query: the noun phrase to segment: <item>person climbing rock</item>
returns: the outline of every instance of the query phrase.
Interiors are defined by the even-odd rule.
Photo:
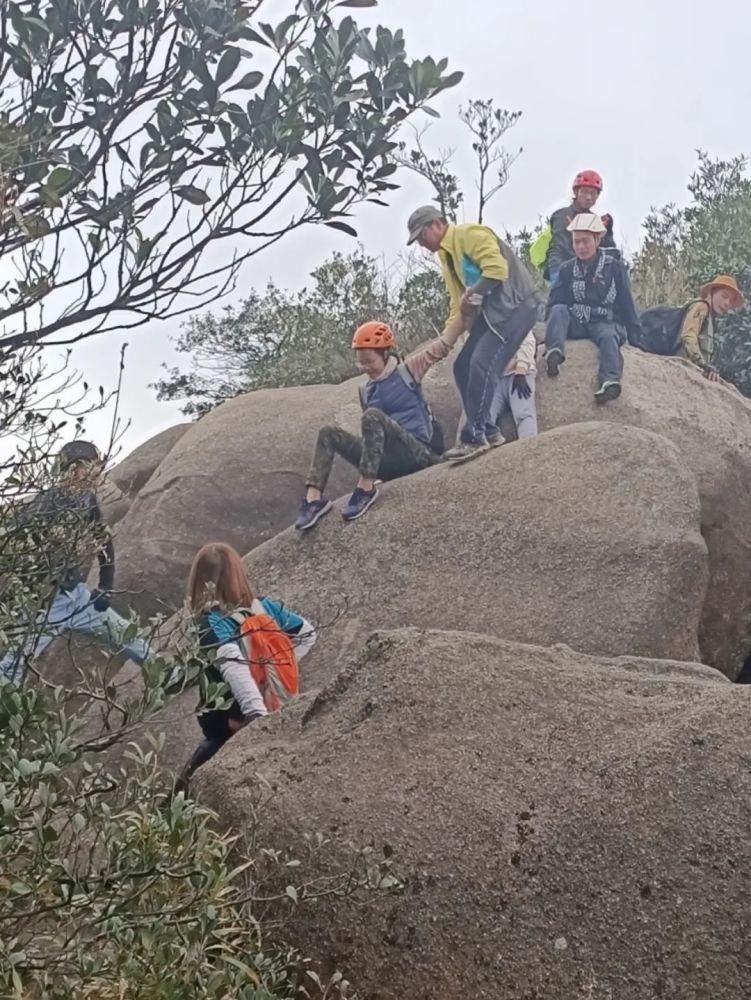
[[[187,600],[197,631],[200,650],[207,658],[200,678],[203,689],[198,718],[203,738],[180,772],[173,792],[185,791],[194,772],[214,755],[238,730],[278,709],[299,691],[298,664],[316,642],[316,631],[309,622],[277,601],[255,595],[241,557],[231,546],[223,543],[209,543],[201,548],[194,558],[189,577]],[[207,684],[228,686],[231,697],[228,704],[214,707],[206,699]]]
[[[722,381],[714,364],[715,344],[715,320],[729,312],[742,307],[745,300],[743,294],[734,278],[728,275],[719,275],[701,288],[699,297],[680,307],[658,306],[645,310],[641,316],[641,331],[639,335],[629,336],[629,343],[649,353],[683,356],[697,366],[708,380],[715,382]]]
[[[551,282],[555,282],[562,264],[574,256],[573,244],[569,228],[570,224],[577,215],[591,213],[603,190],[603,181],[601,175],[593,170],[582,170],[575,176],[573,183],[573,200],[570,205],[557,210],[551,216],[548,230],[545,235],[548,240],[548,247],[543,274],[545,278]],[[616,249],[613,234],[613,218],[605,214],[602,218],[604,229],[601,242],[602,247]]]
[[[499,380],[537,320],[539,298],[532,278],[508,245],[486,226],[474,224],[450,225],[435,206],[425,206],[414,211],[408,220],[409,244],[416,242],[427,251],[438,254],[450,299],[449,316],[442,335],[443,341],[453,346],[466,328],[471,331],[454,364],[454,376],[463,404],[465,418],[458,445],[445,453],[446,460],[456,462],[469,460],[489,448],[488,435],[495,436],[491,412]]]
[[[575,257],[561,266],[555,283],[550,290],[547,309],[546,350],[547,374],[552,377],[558,376],[560,365],[565,361],[565,343],[567,339],[590,339],[597,345],[599,352],[599,387],[595,393],[596,402],[603,404],[620,396],[623,365],[621,349],[628,335],[638,335],[640,328],[639,317],[634,303],[627,271],[623,263],[599,245],[606,228],[598,215],[588,213],[577,215],[568,228],[572,235]]]
[[[535,400],[536,358],[537,343],[534,333],[529,333],[522,342],[519,350],[500,379],[493,403],[491,417],[494,427],[485,434],[491,448],[505,443],[499,425],[501,419],[510,412],[514,421],[519,440],[537,435],[537,418]]]
[[[16,648],[10,648],[0,660],[0,676],[17,681],[23,678],[28,664],[43,653],[56,636],[74,632],[101,639],[115,651],[123,650],[140,665],[149,657],[149,645],[140,638],[125,641],[124,634],[130,623],[110,607],[110,595],[114,587],[115,553],[110,530],[103,521],[96,491],[102,475],[102,458],[95,445],[85,440],[75,440],[63,446],[56,461],[59,482],[32,499],[19,514],[18,530],[25,533],[24,550],[38,544],[38,551],[28,569],[31,590],[50,594],[38,618],[33,636],[29,638],[30,624],[22,621],[18,632],[28,638]],[[99,562],[98,588],[90,591],[85,581],[94,554]]]
[[[358,369],[369,378],[360,393],[362,412],[360,438],[335,425],[326,426],[320,430],[311,465],[306,480],[307,491],[294,527],[302,531],[312,528],[332,508],[332,501],[324,495],[336,453],[360,471],[356,487],[343,511],[343,518],[350,522],[363,515],[375,501],[378,491],[376,480],[390,480],[417,472],[439,461],[443,447],[442,435],[423,393],[421,383],[431,366],[448,356],[452,347],[442,336],[426,342],[401,361],[396,352],[396,338],[391,328],[381,321],[369,321],[359,327],[353,336],[352,347],[356,354]]]
[[[713,363],[715,351],[714,320],[743,306],[745,298],[733,277],[726,275],[718,275],[700,289],[700,300],[689,305],[685,310],[680,327],[677,353],[697,365],[709,381],[720,381],[720,375]]]

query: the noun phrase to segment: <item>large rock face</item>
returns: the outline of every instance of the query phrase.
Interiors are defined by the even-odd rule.
[[[237,831],[259,821],[270,843],[308,859],[303,833],[324,833],[332,845],[296,871],[300,881],[350,870],[349,842],[394,852],[396,872],[405,884],[400,895],[370,892],[353,901],[330,896],[292,916],[291,940],[307,953],[344,970],[365,1000],[535,1000],[693,998],[740,1000],[751,995],[751,951],[748,938],[749,804],[751,797],[749,690],[731,685],[710,668],[666,662],[592,659],[565,648],[543,649],[466,634],[404,631],[372,638],[365,656],[312,704],[244,730],[198,775],[200,792]],[[257,810],[257,772],[270,782],[273,792]]]
[[[707,581],[707,554],[699,529],[699,504],[692,472],[684,467],[677,449],[664,438],[632,428],[589,423],[554,431],[539,438],[503,447],[461,468],[442,465],[382,487],[382,496],[364,519],[346,525],[336,510],[303,537],[292,528],[249,553],[250,574],[260,592],[278,597],[323,627],[315,661],[327,680],[370,630],[408,624],[426,628],[459,627],[544,645],[563,642],[586,652],[697,659],[697,632]]]
[[[127,590],[135,604],[146,610],[176,608],[183,600],[189,567],[198,548],[209,541],[226,541],[244,553],[294,521],[318,430],[323,424],[335,421],[356,428],[359,409],[356,390],[349,384],[338,386],[315,386],[283,390],[263,390],[227,401],[188,429],[173,447],[138,496],[115,538],[118,555],[118,587]],[[336,496],[354,481],[352,470],[337,462],[330,486]]]
[[[615,404],[600,408],[591,397],[595,387],[596,349],[586,341],[567,344],[568,358],[555,381],[540,374],[538,405],[541,430],[593,419],[638,427],[664,435],[679,448],[684,465],[696,475],[702,506],[702,530],[710,555],[710,580],[700,631],[701,659],[735,678],[751,648],[751,403],[731,387],[709,383],[696,368],[680,358],[661,358],[630,348],[625,351],[624,393]],[[635,516],[640,513],[639,499],[635,498]]]
[[[110,477],[127,496],[134,498],[151,477],[174,446],[193,424],[183,423],[166,429],[143,443],[111,470]]]
[[[224,538],[245,552],[292,523],[318,427],[332,419],[356,430],[359,415],[355,382],[340,385],[264,391],[231,400],[188,429],[160,463],[121,524],[117,536],[119,559],[118,585],[134,593],[143,611],[174,607],[180,601],[191,558],[199,545],[213,538]],[[613,405],[599,408],[594,402],[596,351],[588,342],[572,342],[559,379],[538,375],[538,405],[541,430],[592,420],[647,429],[669,438],[680,450],[682,463],[697,476],[702,507],[702,530],[709,550],[710,580],[700,631],[702,659],[734,677],[751,648],[751,404],[732,389],[707,383],[686,361],[656,357],[627,348],[623,397]],[[427,392],[451,442],[461,413],[449,363],[430,372]],[[333,495],[350,490],[352,471],[337,462],[330,490]],[[641,500],[633,493],[628,519],[645,514]],[[124,477],[130,458],[113,471],[119,482],[136,482],[130,474]]]

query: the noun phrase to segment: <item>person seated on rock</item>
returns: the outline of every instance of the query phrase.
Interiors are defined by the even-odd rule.
[[[471,331],[454,364],[454,377],[462,400],[465,417],[458,445],[445,453],[446,460],[459,463],[470,459],[488,449],[487,433],[494,434],[491,411],[499,380],[537,320],[539,298],[533,279],[511,248],[488,227],[475,224],[450,224],[435,206],[425,206],[414,211],[408,220],[409,244],[416,242],[423,248],[438,255],[450,301],[448,318],[442,334],[443,341],[453,346],[466,328]]]
[[[705,377],[711,381],[720,382],[720,375],[713,363],[715,350],[714,323],[715,319],[743,306],[745,298],[733,277],[726,275],[719,275],[700,289],[700,300],[694,302],[685,309],[680,328],[678,354],[688,359],[701,369]]]
[[[555,282],[562,264],[575,256],[569,225],[577,215],[591,213],[603,190],[603,181],[601,175],[593,170],[584,170],[577,174],[573,182],[573,200],[571,204],[554,212],[550,218],[549,231],[549,245],[543,273],[544,277],[551,282]],[[601,242],[602,247],[615,250],[615,243],[613,235],[613,218],[605,214],[602,218],[604,229]]]
[[[208,655],[202,679],[203,692],[198,719],[204,738],[183,768],[175,786],[175,792],[185,790],[194,771],[211,758],[242,727],[264,717],[298,692],[298,662],[309,652],[316,640],[316,630],[307,620],[269,597],[256,597],[241,558],[234,548],[224,543],[211,543],[202,547],[194,558],[189,577],[187,601],[196,626],[201,651]],[[228,686],[231,698],[227,706],[206,706],[206,683]]]
[[[491,448],[506,443],[499,426],[503,417],[510,412],[516,427],[518,440],[538,435],[535,399],[536,361],[537,341],[534,333],[530,332],[523,341],[516,355],[509,364],[498,384],[491,413],[492,427],[486,431],[486,438]]]
[[[603,404],[620,396],[623,365],[622,347],[630,330],[636,336],[640,330],[639,316],[635,307],[626,266],[599,245],[606,228],[599,216],[589,213],[577,215],[568,228],[572,235],[575,257],[561,265],[556,281],[550,290],[547,307],[546,350],[547,375],[553,377],[558,376],[560,366],[565,360],[565,343],[567,339],[590,339],[597,345],[599,352],[599,387],[595,393],[596,402]]]
[[[149,645],[141,638],[125,640],[124,635],[130,624],[110,606],[110,594],[114,588],[115,552],[110,530],[103,520],[97,494],[102,477],[103,462],[97,447],[89,441],[75,440],[64,445],[55,461],[59,481],[33,498],[20,513],[17,527],[26,537],[21,546],[29,551],[29,583],[37,593],[48,594],[48,600],[40,612],[37,626],[32,630],[28,622],[19,623],[19,634],[35,633],[28,641],[8,650],[0,661],[0,675],[15,681],[22,679],[28,664],[41,655],[56,636],[73,633],[96,637],[116,651],[123,651],[140,666],[149,657]],[[99,562],[98,588],[90,590],[85,582],[94,554]]]
[[[360,438],[335,425],[324,426],[319,432],[314,454],[306,480],[306,491],[295,526],[300,531],[311,529],[332,507],[332,501],[324,495],[336,453],[360,471],[359,479],[342,515],[347,522],[361,517],[375,501],[378,492],[376,480],[391,480],[422,470],[439,461],[443,447],[442,434],[423,393],[421,383],[431,366],[448,356],[452,347],[441,337],[426,342],[401,361],[396,352],[396,338],[391,328],[381,321],[368,321],[356,330],[352,342],[359,370],[369,378],[360,391],[362,410]]]

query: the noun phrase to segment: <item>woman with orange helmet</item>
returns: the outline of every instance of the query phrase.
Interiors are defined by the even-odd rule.
[[[555,282],[561,266],[565,261],[574,257],[571,235],[567,228],[577,215],[591,213],[603,189],[603,181],[601,175],[593,170],[582,170],[575,176],[572,187],[574,198],[571,204],[554,212],[550,219],[551,238],[543,276],[550,281]],[[611,216],[605,214],[602,218],[605,229],[600,245],[604,248],[616,248],[613,236],[613,221]]]
[[[437,462],[443,450],[442,434],[423,395],[421,383],[431,366],[449,355],[452,346],[439,337],[420,346],[403,361],[398,360],[394,332],[385,322],[369,320],[354,332],[352,345],[360,372],[368,376],[368,381],[359,389],[362,412],[360,437],[356,436],[335,425],[328,425],[321,429],[306,482],[307,492],[302,501],[295,527],[301,531],[311,529],[332,507],[332,501],[323,494],[337,453],[358,469],[360,474],[354,491],[341,514],[346,521],[356,520],[367,511],[377,497],[376,480],[389,480],[419,471]]]

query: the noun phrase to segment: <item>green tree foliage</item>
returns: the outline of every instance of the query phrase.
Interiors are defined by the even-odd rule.
[[[160,399],[184,400],[183,413],[200,415],[228,397],[255,389],[341,381],[357,373],[350,345],[353,330],[367,319],[378,318],[393,324],[401,349],[406,351],[441,330],[446,314],[446,293],[439,271],[433,266],[416,266],[413,257],[407,263],[407,273],[395,279],[361,249],[347,256],[337,252],[312,272],[310,285],[295,295],[270,283],[263,292],[255,291],[236,308],[227,306],[219,315],[207,314],[189,319],[177,341],[177,349],[191,356],[191,368],[187,373],[173,367],[156,386]]]
[[[1,347],[12,348],[38,341],[69,342],[100,332],[131,327],[212,301],[232,287],[241,263],[302,226],[318,222],[354,233],[345,219],[358,201],[380,200],[393,186],[393,134],[409,114],[461,78],[461,73],[446,74],[447,60],[408,61],[402,31],[361,29],[346,9],[376,6],[375,0],[154,0],[6,0],[0,6],[0,247],[6,273],[15,275],[0,288]]]
[[[284,913],[321,893],[349,893],[359,888],[399,890],[401,884],[390,871],[391,860],[375,861],[371,849],[353,852],[351,867],[319,883],[304,878],[306,856],[291,859],[259,840],[252,808],[241,840],[218,830],[213,813],[181,795],[165,798],[168,786],[157,765],[158,744],[144,737],[144,726],[165,707],[173,689],[201,681],[209,703],[226,705],[227,689],[207,682],[192,632],[175,627],[169,636],[170,655],[149,658],[137,677],[121,678],[118,658],[91,654],[86,663],[75,654],[65,683],[48,680],[49,658],[30,662],[23,678],[0,680],[0,994],[9,1000],[179,1000],[192,996],[215,1000],[279,1000],[350,997],[350,989],[339,974],[322,983],[306,962],[282,945]],[[84,394],[62,415],[57,400],[61,392],[73,399],[71,379],[17,353],[0,361],[0,473],[0,650],[31,646],[47,618],[60,563],[53,550],[86,565],[98,543],[88,518],[67,517],[63,535],[59,517],[30,519],[27,504],[35,494],[61,482],[54,458],[61,437],[88,417]],[[271,792],[259,782],[254,791],[256,813]],[[312,835],[310,851],[324,849],[324,837]],[[135,638],[140,626],[133,619],[125,639]]]
[[[721,273],[734,276],[748,299],[751,294],[751,180],[748,175],[748,157],[738,156],[728,160],[715,159],[700,150],[698,166],[687,186],[692,199],[686,207],[669,205],[651,213],[644,223],[646,233],[643,245],[633,260],[633,277],[636,296],[643,307],[662,304],[679,305],[696,296],[702,284]],[[747,395],[751,395],[751,319],[747,308],[717,321],[716,330],[718,345],[714,362],[724,378],[738,386]]]

